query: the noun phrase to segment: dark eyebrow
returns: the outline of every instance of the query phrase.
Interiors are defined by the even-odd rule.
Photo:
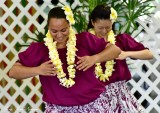
[[[58,31],[55,29],[50,29],[53,30]]]
[[[60,30],[63,30],[69,28],[67,27],[64,28]]]
[[[103,28],[103,26],[98,26],[98,28]]]
[[[112,26],[107,26],[104,28],[110,28]],[[98,26],[98,28],[103,28],[103,26]]]
[[[67,27],[64,28],[60,30],[63,30],[69,28]],[[53,30],[58,31],[55,29],[50,29]]]

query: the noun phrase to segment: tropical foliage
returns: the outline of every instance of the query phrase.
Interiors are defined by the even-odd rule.
[[[85,0],[80,0],[81,4],[87,7],[84,8],[87,8],[88,7],[87,11],[90,13],[94,8],[96,6],[99,4],[101,4],[105,3],[112,7],[117,11],[118,15],[118,19],[115,25],[116,25],[115,28],[117,32],[117,33],[121,33],[125,32],[126,33],[131,34],[136,30],[137,30],[140,23],[137,22],[137,18],[143,16],[150,16],[152,14],[151,9],[155,8],[153,7],[155,6],[151,5],[151,2],[155,0],[119,0],[121,1],[113,0],[91,0],[83,1]],[[83,22],[82,25],[85,25],[89,22],[85,19],[87,21],[83,21]],[[81,15],[79,18],[80,21],[81,19],[83,20],[83,18]],[[82,31],[84,31],[86,28],[86,26],[84,26]],[[80,31],[79,28],[75,28],[79,30],[76,31]],[[83,7],[82,8],[83,10]]]
[[[88,22],[88,17],[93,8],[99,4],[101,4],[105,3],[112,7],[117,11],[118,15],[118,19],[115,24],[116,25],[115,28],[117,34],[125,32],[126,33],[131,34],[138,29],[138,26],[141,25],[141,24],[137,22],[137,18],[141,16],[149,16],[152,14],[151,9],[155,7],[150,3],[155,0],[119,0],[121,1],[113,0],[79,0],[81,4],[82,5],[78,5],[72,9],[74,14],[74,17],[76,22],[74,26],[74,27],[77,31],[79,33],[83,31],[86,31]],[[35,32],[36,38],[33,38],[29,37],[31,40],[39,42],[42,42],[44,37],[47,32],[47,27],[45,27],[45,33],[39,32],[38,29],[36,34]],[[67,1],[71,7],[74,2],[73,0],[67,0]],[[56,3],[52,2],[51,3],[55,5],[58,3],[58,0],[56,0]]]

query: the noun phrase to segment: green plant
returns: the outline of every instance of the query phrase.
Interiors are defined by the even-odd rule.
[[[138,26],[141,25],[141,24],[137,22],[137,18],[143,16],[150,16],[152,14],[150,10],[156,6],[151,5],[151,2],[155,0],[123,0],[119,1],[115,0],[87,0],[88,6],[88,12],[90,13],[94,8],[95,7],[100,4],[104,4],[105,3],[112,7],[117,11],[118,17],[116,24],[116,31],[117,34],[122,33],[126,33],[131,34],[138,29]],[[79,1],[82,3],[87,1],[81,0]]]
[[[90,13],[97,5],[106,3],[107,4],[112,7],[116,10],[118,14],[118,18],[115,24],[119,26],[118,27],[116,26],[116,32],[117,34],[122,33],[126,33],[131,34],[138,29],[138,26],[141,25],[141,24],[137,22],[137,18],[141,16],[149,16],[152,14],[150,10],[151,9],[155,7],[150,3],[155,0],[123,0],[119,1],[115,0],[79,0],[81,4],[82,5],[77,5],[76,7],[72,8],[74,15],[74,17],[76,22],[74,26],[74,27],[78,33],[83,32],[81,31],[86,31],[88,22],[88,16]],[[36,35],[36,38],[29,37],[29,39],[30,39],[37,42],[42,42],[44,37],[48,30],[47,31],[47,26],[44,27],[45,31],[44,33],[40,32],[37,29],[37,33],[33,33]],[[67,1],[71,7],[73,3],[73,0],[67,0]],[[27,46],[30,44],[19,44],[16,46]]]
[[[75,24],[73,26],[76,30],[79,34],[80,33],[84,31],[86,31],[87,25],[87,19],[86,21],[87,15],[85,14],[83,14],[88,12],[86,9],[87,9],[87,6],[85,5],[81,5],[83,6],[77,6],[73,9],[72,9],[74,14]],[[83,13],[82,12],[83,10]]]
[[[35,34],[36,38],[30,37],[26,37],[29,39],[30,39],[35,42],[43,42],[43,40],[46,36],[44,35],[47,33],[48,29],[47,28],[47,24],[44,29],[45,30],[44,33],[43,33],[39,31],[37,29],[35,33],[34,31],[34,36]],[[22,47],[28,46],[31,44],[29,43],[24,43],[22,44],[18,43],[14,46],[16,46],[16,50],[18,50],[18,52],[21,48]]]
[[[151,1],[155,1],[153,0],[146,0],[148,1],[140,0],[142,1],[136,0],[128,0],[128,2],[125,1],[127,0],[123,0],[122,2],[123,6],[122,9],[123,7],[122,11],[120,8],[118,9],[119,13],[119,18],[117,22],[118,22],[120,26],[119,30],[120,34],[121,32],[125,32],[131,34],[136,30],[137,30],[139,25],[141,24],[136,21],[138,17],[145,16],[150,16],[150,14],[152,14],[150,10],[151,9],[155,7],[151,5]]]

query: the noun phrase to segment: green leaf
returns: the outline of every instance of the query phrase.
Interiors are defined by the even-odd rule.
[[[117,21],[115,22],[119,24],[119,27],[115,30],[117,30],[116,33],[121,33],[125,32],[129,34],[131,34],[137,30],[139,25],[142,26],[141,24],[137,25],[137,18],[141,16],[149,16],[154,13],[152,12],[151,12],[154,7],[155,9],[155,6],[153,6],[149,3],[156,0],[148,0],[144,1],[140,0],[119,0],[121,1],[113,0],[79,0],[81,4],[76,6],[72,10],[74,14],[74,17],[76,22],[74,26],[73,26],[77,31],[79,33],[85,31],[86,31],[88,22],[88,20],[86,19],[88,15],[84,15],[87,13],[89,13],[90,15],[91,12],[97,5],[106,3],[107,5],[112,7],[117,11],[118,17]],[[47,24],[44,29],[44,33],[41,32],[37,30],[37,31],[38,32],[34,33],[36,37],[30,37],[28,38],[34,41],[41,42],[42,42],[45,36],[45,35],[48,31]],[[74,0],[67,0],[67,1],[70,5],[71,6]],[[28,44],[26,42],[26,45],[24,44],[21,46],[25,46]],[[61,4],[65,5],[62,3],[61,3]],[[139,34],[138,32],[137,34]]]

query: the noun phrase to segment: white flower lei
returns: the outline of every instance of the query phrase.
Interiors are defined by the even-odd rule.
[[[48,32],[46,35],[46,38],[44,39],[46,47],[47,46],[49,50],[49,57],[57,70],[57,77],[59,80],[61,85],[68,88],[73,86],[75,83],[74,79],[75,77],[76,69],[74,68],[75,66],[74,67],[76,52],[77,51],[76,44],[76,38],[75,34],[76,34],[72,27],[70,26],[69,33],[69,38],[66,45],[67,47],[67,62],[68,66],[67,69],[69,74],[69,78],[66,77],[66,72],[65,74],[62,67],[62,63],[59,57],[59,56],[56,45],[57,42],[55,40],[53,43],[53,39],[49,31]],[[70,24],[71,25],[75,23],[73,16],[73,14],[71,10],[68,6],[64,6],[62,9],[64,10],[66,15],[66,19],[68,20]]]
[[[105,73],[104,74],[100,63],[96,63],[95,71],[96,75],[96,77],[100,79],[100,81],[106,82],[104,81],[109,80],[109,77],[112,76],[112,72],[114,71],[114,67],[113,69],[115,63],[114,60],[109,60],[111,61],[107,61],[105,65],[106,71],[105,69]],[[108,34],[108,41],[113,44],[115,44],[116,41],[115,36],[113,30],[111,30]],[[110,19],[112,23],[112,24],[116,21],[117,17],[117,13],[111,6],[111,8],[110,11],[111,9]],[[89,29],[89,32],[95,35],[95,31],[93,29]]]
[[[105,73],[104,74],[101,66],[101,63],[96,63],[95,71],[97,79],[98,78],[100,79],[98,80],[105,82],[107,80],[109,80],[109,77],[112,76],[112,72],[115,70],[113,68],[115,63],[114,60],[109,60],[111,61],[107,61],[105,65],[106,71],[105,69]],[[113,30],[111,30],[108,34],[108,41],[113,44],[115,44],[116,40],[115,42],[115,36],[113,32]],[[95,31],[93,29],[89,29],[89,32],[95,35]]]

